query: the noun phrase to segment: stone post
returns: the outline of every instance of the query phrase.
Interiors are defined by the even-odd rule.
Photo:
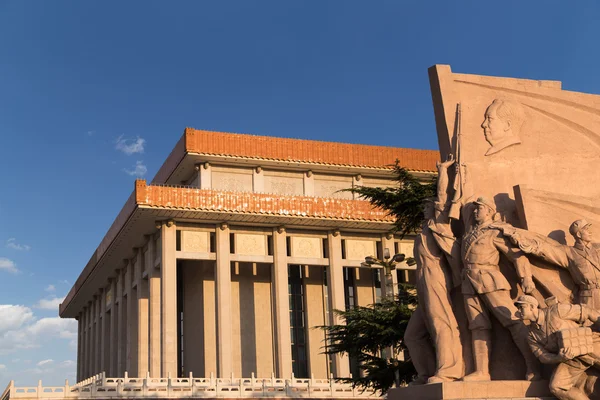
[[[286,232],[283,227],[273,229],[273,248],[274,252],[273,275],[273,297],[275,305],[275,317],[276,369],[278,378],[287,378],[291,376],[292,370],[291,342],[290,329],[290,318],[288,284],[288,270],[287,255]]]
[[[101,289],[100,306],[100,313],[101,317],[100,330],[100,372],[107,372],[108,370],[107,361],[105,356],[106,352],[106,346],[108,345],[106,335],[106,327],[108,322],[107,319],[107,312],[106,308],[107,296],[107,291],[106,287]]]
[[[232,333],[231,310],[231,278],[230,255],[230,232],[229,227],[225,222],[216,227],[216,247],[217,251],[216,270],[216,291],[217,325],[217,360],[218,378],[224,378],[229,377],[232,371]]]
[[[77,366],[76,379],[78,383],[82,379],[82,359],[83,337],[83,330],[82,317],[82,313],[80,312],[77,317],[78,325],[77,349]]]
[[[137,311],[137,377],[143,378],[149,370],[148,360],[149,346],[149,339],[148,335],[149,325],[149,308],[148,279],[143,279],[144,263],[144,254],[142,248],[138,248],[136,267],[137,291],[137,303],[138,301]]]
[[[114,377],[122,377],[124,372],[125,366],[124,359],[126,355],[123,351],[124,333],[125,332],[124,321],[123,286],[124,274],[122,269],[118,271],[116,283],[115,309],[116,311],[116,340],[114,341],[116,348],[116,368]]]
[[[344,288],[343,265],[342,257],[341,236],[339,231],[328,232],[328,243],[329,265],[327,269],[329,294],[331,323],[334,324],[341,324],[342,320],[332,310],[345,310]],[[340,378],[345,377],[349,377],[350,373],[348,356],[338,355],[334,355],[334,376]]]
[[[109,365],[109,377],[117,377],[117,345],[118,341],[117,330],[117,323],[118,319],[117,313],[116,300],[117,282],[116,278],[111,278],[110,282],[111,288],[111,306],[110,329],[110,339],[109,341],[110,345],[109,352],[110,356]],[[118,270],[116,273],[118,274]]]
[[[161,377],[161,282],[160,271],[155,266],[155,256],[158,250],[155,247],[154,237],[150,236],[148,242],[149,261],[146,266],[148,272],[149,286],[149,340],[150,344],[149,349],[150,377]]]
[[[161,225],[161,285],[162,303],[161,307],[162,311],[162,377],[170,375],[174,377],[178,377],[177,364],[177,347],[178,334],[177,325],[178,321],[177,310],[177,270],[176,247],[176,227],[173,221],[169,221]]]

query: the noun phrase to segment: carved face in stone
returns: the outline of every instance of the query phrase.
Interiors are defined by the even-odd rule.
[[[493,212],[490,208],[483,204],[477,204],[475,209],[474,210],[474,218],[478,225],[486,222],[492,219],[493,215]]]
[[[526,304],[522,303],[520,304],[516,304],[518,309],[516,313],[516,317],[522,320],[534,322],[536,318],[534,310],[534,306],[531,304]]]
[[[510,121],[507,121],[498,117],[497,112],[498,105],[492,103],[486,111],[485,115],[485,119],[481,126],[484,130],[485,139],[489,144],[493,146],[506,136],[506,135],[511,133]]]
[[[588,224],[583,228],[579,231],[578,235],[580,239],[584,242],[592,242],[593,238],[591,226],[591,224]]]
[[[431,201],[426,201],[423,203],[423,207],[424,219],[427,220],[434,219],[435,217],[435,210],[434,203]]]
[[[485,112],[485,118],[481,126],[483,128],[486,141],[492,146],[485,154],[490,155],[496,153],[509,146],[521,143],[518,134],[523,123],[525,114],[523,108],[518,102],[508,99],[495,99]]]

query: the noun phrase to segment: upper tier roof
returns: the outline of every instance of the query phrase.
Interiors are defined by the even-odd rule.
[[[186,154],[232,157],[260,161],[260,160],[319,165],[324,166],[338,166],[381,169],[391,169],[397,159],[401,166],[411,171],[436,172],[436,163],[439,159],[439,151],[425,150],[343,143],[273,137],[234,133],[227,133],[186,128],[183,135],[152,181],[154,183],[177,183],[169,182],[169,178],[178,167]]]

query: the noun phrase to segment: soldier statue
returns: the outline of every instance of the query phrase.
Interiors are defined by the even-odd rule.
[[[587,322],[596,322],[600,317],[600,313],[584,305],[572,304],[562,304],[555,301],[546,301],[550,305],[544,309],[540,308],[537,300],[531,295],[521,295],[515,304],[518,308],[517,316],[522,320],[530,322],[528,342],[533,353],[543,364],[553,364],[557,365],[550,379],[549,387],[553,395],[562,400],[589,400],[587,394],[577,386],[586,380],[586,372],[589,368],[600,364],[600,357],[594,349],[600,344],[600,335],[581,325]]]
[[[549,238],[524,230],[507,227],[503,232],[510,237],[514,244],[518,244],[522,250],[568,270],[579,289],[578,294],[578,303],[585,305],[596,310],[600,310],[600,243],[593,243],[591,224],[581,218],[572,223],[569,230],[575,241],[574,246],[563,245]]]
[[[432,383],[456,380],[462,377],[464,373],[462,350],[457,321],[452,308],[449,291],[460,281],[460,247],[450,228],[446,204],[448,181],[448,167],[455,162],[452,156],[446,161],[438,164],[438,182],[437,199],[427,199],[424,203],[424,214],[425,220],[421,231],[416,237],[414,247],[414,257],[417,263],[416,282],[419,305],[411,317],[405,333],[405,342],[418,375],[413,384]]]
[[[516,309],[510,296],[511,286],[499,268],[500,254],[505,255],[515,266],[522,290],[526,293],[531,293],[535,288],[532,278],[529,261],[523,252],[511,244],[509,238],[504,236],[501,227],[508,224],[494,222],[496,211],[494,202],[480,196],[476,201],[465,205],[462,212],[465,219],[466,232],[462,241],[462,258],[464,266],[462,287],[469,326],[471,331],[475,371],[464,377],[464,381],[483,381],[490,380],[489,365],[491,346],[491,323],[489,313],[491,312],[502,325],[510,331],[513,340],[523,356],[527,367],[526,380],[541,380],[540,365],[531,352],[527,343],[527,328],[515,315]]]

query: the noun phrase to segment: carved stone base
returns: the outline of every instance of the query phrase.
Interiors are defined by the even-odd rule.
[[[554,399],[549,390],[548,385],[548,381],[539,381],[533,382],[517,380],[503,381],[471,382],[449,382],[405,387],[389,390],[387,400],[462,400],[471,399],[502,400],[513,399],[511,400],[540,399]]]

